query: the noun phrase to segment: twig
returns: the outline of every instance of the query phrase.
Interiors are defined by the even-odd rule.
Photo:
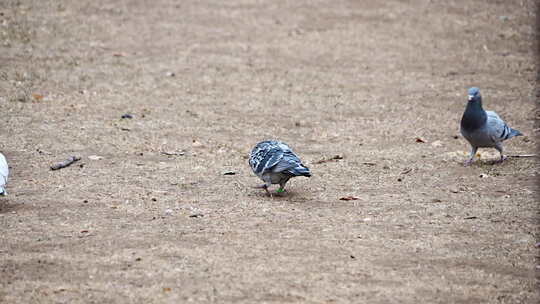
[[[405,169],[400,173],[404,175],[409,173],[414,169],[410,168],[407,168]]]
[[[180,156],[185,155],[185,152],[183,151],[167,152],[169,151],[161,151],[161,154],[169,156]]]
[[[334,157],[328,159],[324,159],[314,162],[314,164],[320,164],[333,161],[335,160],[339,160],[343,159],[343,156],[339,155],[337,155],[333,156]]]
[[[52,171],[53,170],[56,170],[64,168],[69,166],[73,163],[79,160],[81,160],[81,157],[75,156],[71,156],[66,160],[55,164],[50,167]]]
[[[507,157],[516,158],[522,158],[537,157],[537,155],[535,154],[524,154],[520,155],[510,155]]]

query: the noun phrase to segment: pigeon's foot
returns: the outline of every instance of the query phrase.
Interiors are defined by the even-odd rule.
[[[500,164],[504,162],[504,161],[508,159],[508,157],[503,155],[501,155],[501,158],[496,161],[495,160],[495,164]]]
[[[263,189],[265,190],[267,195],[271,197],[272,197],[272,195],[268,189],[268,186],[265,184],[261,184],[263,185],[253,186],[253,188],[258,189]]]
[[[278,190],[277,188],[276,195],[279,196],[285,196],[286,192],[287,191],[283,188],[279,188]]]
[[[475,160],[471,158],[464,162],[464,166],[467,167],[472,165],[474,161]]]

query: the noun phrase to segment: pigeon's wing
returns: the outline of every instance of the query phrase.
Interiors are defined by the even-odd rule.
[[[303,165],[300,159],[293,152],[289,150],[284,152],[284,156],[276,166],[272,170],[272,172],[285,172],[290,175],[295,176],[305,176],[310,177],[311,175],[310,169]]]
[[[9,173],[9,170],[8,165],[6,159],[2,153],[0,153],[0,188],[3,188],[7,182]]]
[[[289,150],[290,151],[284,151],[283,156],[277,164],[272,168],[272,172],[280,172],[288,170],[298,166],[298,165],[302,165],[300,160],[293,152]]]
[[[283,151],[281,147],[273,142],[269,141],[257,144],[251,153],[249,162],[251,167],[255,174],[259,175],[264,173],[277,164],[283,157]]]
[[[510,138],[517,135],[520,132],[510,128],[499,116],[496,112],[490,111],[486,111],[487,117],[487,123],[486,121],[487,131],[491,139],[495,142],[500,142]]]

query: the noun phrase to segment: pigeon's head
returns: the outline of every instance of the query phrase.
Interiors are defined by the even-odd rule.
[[[473,87],[468,90],[468,101],[479,101],[481,98],[481,96],[479,88],[475,87]]]

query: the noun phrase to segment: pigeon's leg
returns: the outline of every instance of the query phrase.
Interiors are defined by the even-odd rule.
[[[269,190],[268,189],[270,185],[266,183],[261,185],[255,186],[252,188],[260,189],[264,189],[266,191],[267,195],[272,196]]]
[[[279,195],[284,195],[285,191],[286,193],[285,186],[287,182],[288,180],[289,179],[280,181],[279,185],[281,186],[277,189],[278,196]]]
[[[266,192],[268,196],[272,197],[272,195],[268,189],[269,185],[265,184],[264,183],[263,188]]]
[[[277,193],[282,195],[286,192],[285,187],[286,183],[288,182],[291,177],[292,176],[286,175],[284,176],[283,176],[279,182],[280,187],[278,188]]]
[[[467,166],[469,166],[474,162],[476,153],[478,148],[474,146],[473,146],[471,150],[470,157],[467,161],[465,161],[464,165]]]
[[[495,149],[497,149],[498,150],[500,154],[500,159],[495,163],[501,163],[508,157],[504,156],[503,151],[503,147],[501,143],[499,142],[495,145]]]
[[[269,190],[268,188],[270,187],[272,183],[271,176],[269,175],[263,175],[263,177],[262,178],[265,183],[262,187],[264,188],[268,196],[272,197],[272,195]]]

